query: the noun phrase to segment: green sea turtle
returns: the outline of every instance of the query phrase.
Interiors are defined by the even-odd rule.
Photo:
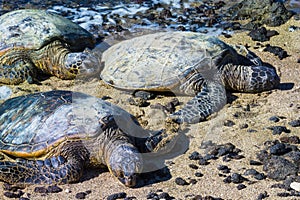
[[[86,48],[92,48],[95,43],[94,37],[87,31],[71,21],[56,14],[48,12],[44,10],[25,9],[9,12],[0,16],[0,82],[7,84],[18,84],[26,80],[32,81],[32,78],[35,78],[37,69],[41,70],[43,73],[53,75],[63,79],[72,79],[78,74],[88,75],[93,74],[95,69],[90,64],[92,60],[97,61],[94,57],[86,51],[82,52]]]
[[[215,37],[199,33],[189,32],[161,32],[150,34],[137,37],[123,41],[112,46],[103,52],[102,59],[104,66],[100,76],[107,83],[117,88],[128,90],[171,91],[177,94],[184,94],[196,97],[187,102],[186,106],[180,110],[169,116],[180,123],[182,122],[195,123],[203,120],[212,113],[223,107],[226,102],[226,92],[224,88],[244,92],[259,92],[272,89],[278,85],[280,80],[273,67],[264,66],[259,57],[242,46],[230,46],[219,39]]]
[[[64,91],[50,91],[37,93],[11,98],[0,105],[0,180],[16,185],[68,183],[78,181],[81,176],[85,167],[99,167],[103,165],[107,166],[111,173],[116,177],[125,185],[130,187],[135,186],[137,174],[141,173],[143,163],[142,152],[148,152],[144,138],[149,141],[147,137],[141,138],[136,137],[147,136],[149,131],[137,126],[136,122],[132,120],[132,116],[124,110],[101,99],[78,92]]]

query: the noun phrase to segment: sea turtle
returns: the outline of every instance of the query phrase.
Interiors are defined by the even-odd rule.
[[[6,13],[0,16],[0,82],[7,84],[18,84],[26,80],[31,81],[36,75],[37,69],[41,70],[43,73],[53,75],[63,79],[72,79],[78,74],[94,74],[94,68],[90,65],[91,61],[98,61],[88,51],[82,52],[85,48],[92,48],[95,43],[94,37],[87,31],[71,21],[59,15],[42,10],[28,9],[23,9]]]
[[[216,37],[194,32],[178,32],[162,32],[145,35],[137,37],[117,43],[104,51],[102,57],[103,69],[100,76],[102,80],[116,88],[128,90],[136,90],[163,91],[170,90],[176,94],[182,94],[196,96],[187,102],[186,106],[180,110],[170,115],[172,119],[180,123],[184,122],[191,123],[195,123],[203,120],[212,113],[223,107],[226,102],[226,92],[224,88],[244,92],[259,92],[272,89],[278,85],[280,80],[273,66],[264,66],[259,57],[242,46],[231,46],[225,43]]]
[[[13,98],[6,100],[0,107],[0,180],[16,185],[68,183],[78,181],[82,174],[84,167],[100,166],[106,165],[111,173],[116,177],[125,185],[130,187],[135,186],[137,175],[141,172],[143,165],[142,152],[147,152],[147,148],[144,141],[150,138],[136,138],[149,135],[149,131],[141,128],[136,122],[132,120],[132,116],[124,110],[112,104],[101,99],[83,93],[67,91],[54,90],[49,92],[41,92]]]

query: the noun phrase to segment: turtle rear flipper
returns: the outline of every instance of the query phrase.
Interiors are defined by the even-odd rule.
[[[215,112],[219,111],[226,103],[226,92],[224,87],[221,83],[213,81],[207,81],[203,83],[201,91],[197,93],[197,94],[194,98],[187,102],[186,106],[180,110],[170,115],[170,117],[178,123],[184,123],[182,122],[193,123],[197,123],[201,121],[203,121],[210,115]]]
[[[24,186],[34,184],[62,184],[74,182],[79,180],[82,175],[83,170],[86,162],[86,153],[84,150],[78,151],[75,143],[71,145],[64,145],[62,151],[67,155],[61,156],[62,155],[46,158],[48,159],[41,160],[17,159],[14,161],[6,160],[8,161],[0,161],[0,180],[12,184],[16,184]]]
[[[17,84],[27,81],[30,83],[34,82],[32,77],[35,77],[36,71],[34,66],[30,61],[18,60],[10,65],[4,64],[0,64],[0,83],[9,84]]]

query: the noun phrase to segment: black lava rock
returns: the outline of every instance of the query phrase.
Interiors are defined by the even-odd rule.
[[[134,97],[143,98],[141,99],[147,100],[154,99],[156,95],[153,93],[146,91],[140,91],[142,90],[134,92]]]
[[[264,193],[260,193],[257,198],[257,200],[261,200],[266,198],[270,196],[268,194],[266,191]]]
[[[293,127],[300,127],[300,119],[296,120],[295,120],[288,122],[289,125]]]
[[[19,190],[17,191],[19,192],[11,192],[7,191],[3,193],[3,195],[9,198],[19,198],[25,193],[23,191]]]
[[[279,56],[277,57],[281,60],[287,57],[288,57],[288,55],[286,51],[282,48],[278,46],[272,46],[268,44],[263,50],[263,51],[272,53],[273,54],[276,56]]]
[[[264,173],[259,173],[253,176],[253,177],[258,180],[262,180],[266,178],[266,177]]]
[[[49,187],[48,185],[47,191],[50,193],[58,193],[62,191],[62,189],[56,185],[50,185]]]
[[[272,134],[275,135],[283,133],[281,132],[290,133],[290,130],[288,129],[284,126],[272,126],[270,127],[266,127],[271,130],[272,130]]]
[[[269,38],[275,35],[278,35],[278,31],[268,30],[264,27],[260,27],[262,28],[254,29],[248,34],[251,38],[252,40],[257,41],[263,42],[268,41],[271,39]]]
[[[229,9],[229,13],[232,14],[232,18],[236,20],[243,19],[248,19],[252,21],[252,23],[259,24],[257,25],[264,24],[265,24],[269,26],[278,26],[285,23],[288,20],[292,17],[294,13],[290,11],[287,10],[284,5],[281,1],[271,0],[244,0],[241,2],[236,4]]]
[[[42,186],[40,187],[35,187],[34,190],[35,193],[48,193],[48,192],[47,188],[46,188]]]
[[[242,189],[246,188],[246,185],[242,184],[238,184],[237,187],[238,190],[242,190]]]
[[[196,172],[195,175],[197,177],[203,177],[203,174],[200,172]]]
[[[236,183],[234,184],[238,184],[244,182],[246,180],[248,180],[242,176],[242,175],[237,173],[233,173],[231,176],[231,182]]]
[[[175,180],[175,183],[178,185],[182,185],[180,186],[187,185],[188,185],[188,181],[187,183],[183,178],[179,177],[178,176]]]
[[[193,164],[189,164],[189,167],[193,169],[198,169],[199,167],[197,165]]]
[[[88,191],[82,192],[77,193],[75,196],[76,199],[85,199],[87,195],[91,193],[91,192],[89,189]]]
[[[108,196],[107,199],[107,200],[111,200],[122,199],[126,198],[127,194],[124,192],[119,192],[121,193],[116,193]]]
[[[244,174],[244,175],[248,176],[249,175],[256,175],[260,173],[256,170],[254,169],[247,169]]]
[[[269,118],[269,120],[275,122],[279,122],[280,120],[280,118],[276,116],[273,116]]]
[[[278,181],[283,180],[288,176],[293,175],[297,175],[299,168],[296,164],[282,157],[277,156],[273,156],[265,162],[263,168],[263,170],[267,172],[267,177]]]
[[[159,199],[158,194],[154,192],[149,192],[146,197],[148,199]]]
[[[291,149],[286,147],[287,146],[283,143],[279,143],[272,145],[270,148],[270,154],[275,155],[282,155],[289,152],[290,150],[291,152]]]
[[[258,161],[252,160],[250,160],[249,164],[252,165],[262,165],[262,163]]]
[[[297,136],[290,136],[288,137],[287,135],[286,137],[282,137],[281,136],[280,141],[284,143],[296,144],[300,144],[300,138]]]
[[[189,157],[190,160],[198,160],[203,157],[197,152],[195,150]]]
[[[231,127],[235,125],[235,123],[234,122],[230,120],[226,120],[224,123],[224,126]]]

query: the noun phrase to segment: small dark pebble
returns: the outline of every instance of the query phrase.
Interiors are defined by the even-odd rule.
[[[7,191],[3,193],[4,195],[5,196],[9,198],[20,198],[24,193],[24,192],[20,190],[17,192],[9,192]]]
[[[24,189],[21,187],[16,186],[6,183],[3,184],[3,189],[9,191],[15,192],[19,189]]]
[[[198,169],[199,167],[197,165],[193,164],[189,164],[189,167],[193,169]]]
[[[292,132],[289,130],[284,126],[272,126],[270,127],[266,127],[274,132],[271,133],[274,135],[281,134],[283,132],[288,133]]]
[[[297,136],[283,136],[285,137],[281,137],[280,140],[281,142],[285,143],[296,144],[300,144],[300,138]]]
[[[146,100],[139,97],[133,99],[131,96],[130,98],[127,99],[129,100],[127,100],[130,105],[134,105],[140,107],[146,107],[150,105],[150,103],[146,101]]]
[[[261,200],[266,198],[270,196],[268,194],[266,191],[264,193],[260,193],[257,198],[257,200]]]
[[[193,185],[197,183],[197,180],[195,179],[191,179],[188,181],[190,182],[188,183]]]
[[[286,189],[286,188],[285,184],[278,183],[276,184],[271,185],[270,189],[271,188],[275,188]]]
[[[200,172],[196,172],[195,175],[197,177],[203,177],[203,174]]]
[[[281,193],[277,193],[277,196],[282,197],[287,197],[291,196],[291,194],[287,192],[283,192]]]
[[[136,197],[132,196],[130,197],[126,197],[122,200],[131,200],[138,199]]]
[[[238,127],[241,129],[245,129],[249,127],[249,125],[245,123],[243,124],[242,124]]]
[[[267,177],[263,174],[265,173],[259,173],[255,175],[254,174],[254,178],[258,180],[262,180],[266,178]]]
[[[249,175],[256,175],[260,173],[256,170],[254,169],[247,169],[244,173],[244,175],[248,176]]]
[[[272,37],[279,34],[277,31],[273,30],[268,30],[264,27],[260,27],[262,28],[253,29],[248,35],[252,38],[251,39],[255,41],[259,41],[262,42],[267,41]]]
[[[280,120],[280,118],[276,116],[273,116],[269,118],[269,120],[275,122],[279,122]]]
[[[252,133],[257,132],[257,130],[253,129],[248,129],[247,132]]]
[[[197,152],[195,150],[189,157],[190,160],[198,160],[203,157]]]
[[[224,165],[220,165],[216,168],[221,171],[223,172],[221,173],[230,173],[230,168],[228,166]]]
[[[167,192],[162,192],[162,193],[158,195],[159,200],[160,199],[169,200],[174,199],[174,198],[170,196]]]
[[[252,165],[259,166],[257,165],[262,165],[262,163],[258,161],[252,160],[250,160],[249,164]]]
[[[188,185],[188,183],[183,179],[184,178],[178,177],[175,179],[175,183],[178,185],[183,185],[181,186],[185,185]]]
[[[244,182],[246,180],[248,180],[242,176],[242,175],[237,173],[233,173],[231,176],[231,182],[235,183],[236,184]]]
[[[133,97],[138,97],[143,99],[146,100],[154,99],[155,98],[155,94],[147,91],[136,91],[133,95],[135,96]]]
[[[276,56],[278,56],[280,60],[284,59],[284,58],[288,57],[288,56],[287,52],[280,47],[278,46],[272,46],[268,44],[263,50],[264,51],[266,51],[272,53]]]
[[[107,200],[111,200],[122,199],[126,198],[127,194],[124,192],[119,192],[121,193],[116,193],[108,196],[107,199]]]
[[[224,200],[221,198],[219,198],[211,196],[205,196],[198,195],[194,196],[191,200]]]
[[[29,198],[25,197],[20,197],[19,200],[31,200]]]
[[[289,125],[293,127],[299,127],[300,125],[300,119],[296,120],[295,120],[288,122]]]
[[[50,185],[52,186],[48,186],[47,191],[50,193],[58,193],[62,191],[63,190],[59,187],[55,185]]]
[[[224,183],[228,183],[226,184],[233,182],[231,180],[231,176],[227,176],[223,181]]]
[[[290,150],[291,152],[291,149],[286,147],[287,146],[283,143],[279,143],[272,145],[270,148],[270,154],[275,155],[282,155],[289,152]]]
[[[231,127],[235,125],[235,123],[234,122],[230,120],[226,120],[224,123],[224,126]]]
[[[149,192],[146,197],[148,199],[159,199],[158,194],[153,192]]]
[[[46,188],[42,186],[40,187],[35,187],[34,190],[35,193],[48,193],[48,192],[47,188]]]
[[[242,190],[242,189],[246,188],[246,185],[242,184],[238,184],[237,187],[238,190]]]
[[[206,159],[202,158],[200,158],[198,162],[199,165],[208,165],[209,163]]]
[[[87,195],[91,193],[91,192],[89,189],[88,191],[82,192],[77,193],[75,196],[76,199],[85,199]]]

